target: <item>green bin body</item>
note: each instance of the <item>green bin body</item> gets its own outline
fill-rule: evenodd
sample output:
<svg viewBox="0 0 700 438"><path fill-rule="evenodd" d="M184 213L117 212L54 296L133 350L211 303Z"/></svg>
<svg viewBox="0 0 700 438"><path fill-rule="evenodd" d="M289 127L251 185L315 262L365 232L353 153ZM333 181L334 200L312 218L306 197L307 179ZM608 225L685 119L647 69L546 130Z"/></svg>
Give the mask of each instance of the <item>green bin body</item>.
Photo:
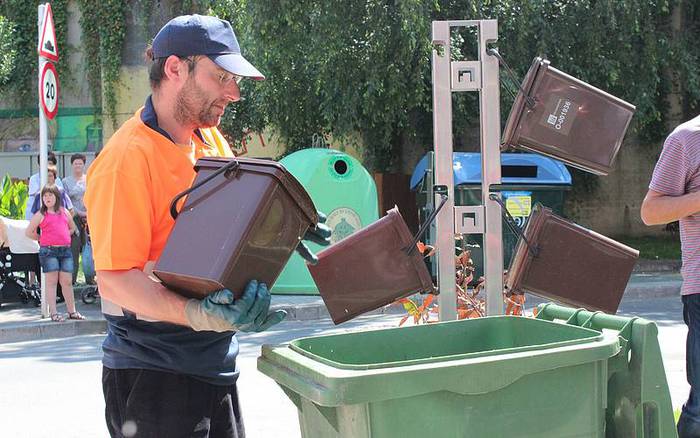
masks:
<svg viewBox="0 0 700 438"><path fill-rule="evenodd" d="M298 408L301 431L304 438L347 438L538 437L604 437L607 398L608 360L620 351L619 339L591 329L531 318L498 316L417 326L306 338L281 346L263 346L257 369L277 381Z"/></svg>
<svg viewBox="0 0 700 438"><path fill-rule="evenodd" d="M533 153L502 153L501 158L502 184L498 189L504 201L511 211L517 225L521 227L525 224L531 209L538 202L550 208L559 215L563 215L565 193L571 189L571 176L564 164L556 160ZM454 184L454 206L474 206L482 204L481 179L481 153L456 152L453 156ZM432 151L417 164L411 179L411 188L417 191L417 200L422 223L430 213L426 207L427 201L426 178L432 178ZM466 243L471 244L470 248L476 271L474 276L475 282L483 273L483 235L466 235ZM504 221L502 229L503 243L504 267L509 266L519 237L510 229ZM521 208L511 208L520 204Z"/></svg>
<svg viewBox="0 0 700 438"><path fill-rule="evenodd" d="M327 215L327 225L332 229L331 242L334 243L379 219L377 193L373 178L360 162L351 156L339 151L325 148L310 148L295 152L283 158L280 162L304 187L312 199L317 209ZM294 253L272 288L272 294L289 294L318 295L318 290L310 274L302 257ZM312 252L316 253L323 248L313 243L306 242Z"/></svg>

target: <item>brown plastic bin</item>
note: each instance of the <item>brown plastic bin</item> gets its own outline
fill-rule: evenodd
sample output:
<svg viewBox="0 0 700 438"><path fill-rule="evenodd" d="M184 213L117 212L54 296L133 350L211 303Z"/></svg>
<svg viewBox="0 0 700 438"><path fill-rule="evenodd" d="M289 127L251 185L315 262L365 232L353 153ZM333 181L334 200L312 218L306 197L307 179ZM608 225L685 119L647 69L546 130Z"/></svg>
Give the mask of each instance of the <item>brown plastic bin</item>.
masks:
<svg viewBox="0 0 700 438"><path fill-rule="evenodd" d="M316 210L311 199L300 183L279 163L267 160L252 159L202 158L195 164L197 175L179 215L175 210L178 199L189 191L179 194L171 206L171 213L178 218L153 272L167 287L189 297L200 298L225 287L240 295L249 281L255 279L272 286L308 228L318 222Z"/></svg>
<svg viewBox="0 0 700 438"><path fill-rule="evenodd" d="M613 170L614 161L635 110L634 106L601 90L551 67L549 61L538 57L534 61L525 78L511 110L505 127L503 145L540 153L563 161L575 167L600 175L606 175Z"/></svg>
<svg viewBox="0 0 700 438"><path fill-rule="evenodd" d="M318 253L319 261L317 265L307 265L334 323L339 324L366 312L373 310L415 293L432 291L433 286L430 274L420 252L410 249L415 246L415 241L396 206L377 221Z"/></svg>
<svg viewBox="0 0 700 438"><path fill-rule="evenodd" d="M521 237L510 265L506 287L513 292L527 292L573 306L615 314L639 254L636 250L557 216L550 209L537 204L531 214L524 232L527 242Z"/></svg>

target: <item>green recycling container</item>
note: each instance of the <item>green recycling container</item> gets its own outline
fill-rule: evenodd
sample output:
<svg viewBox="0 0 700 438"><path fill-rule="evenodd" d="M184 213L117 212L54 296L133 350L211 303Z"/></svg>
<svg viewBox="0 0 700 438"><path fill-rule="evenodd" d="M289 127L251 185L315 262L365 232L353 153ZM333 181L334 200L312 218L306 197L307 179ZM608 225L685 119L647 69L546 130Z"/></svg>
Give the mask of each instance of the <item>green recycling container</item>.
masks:
<svg viewBox="0 0 700 438"><path fill-rule="evenodd" d="M373 178L360 162L351 156L340 151L324 148L310 148L295 152L283 158L280 162L304 187L312 199L317 209L327 215L327 225L332 229L331 242L334 243L365 227L379 218L377 191ZM305 260L295 253L289 261L272 288L272 294L293 294L318 295L318 290L306 266ZM323 248L318 245L306 242L312 252L316 253Z"/></svg>
<svg viewBox="0 0 700 438"><path fill-rule="evenodd" d="M275 380L298 408L301 432L303 438L318 438L533 437L605 437L608 371L608 361L620 352L620 339L592 329L532 318L497 316L407 327L304 338L279 346L263 345L257 369Z"/></svg>

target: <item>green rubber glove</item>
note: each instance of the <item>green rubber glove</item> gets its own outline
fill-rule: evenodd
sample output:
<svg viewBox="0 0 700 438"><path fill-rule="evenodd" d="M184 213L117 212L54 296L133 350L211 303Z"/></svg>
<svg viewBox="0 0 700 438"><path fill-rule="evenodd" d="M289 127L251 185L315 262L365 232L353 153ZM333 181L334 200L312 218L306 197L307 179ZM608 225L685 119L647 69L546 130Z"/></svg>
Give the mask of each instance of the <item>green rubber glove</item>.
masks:
<svg viewBox="0 0 700 438"><path fill-rule="evenodd" d="M230 331L261 332L281 322L286 316L286 312L282 310L269 312L271 297L266 284L251 279L240 299L235 299L233 294L228 288L213 293L202 300L191 299L186 303L185 311L187 319L191 327L197 331L214 331L219 332Z"/></svg>
<svg viewBox="0 0 700 438"><path fill-rule="evenodd" d="M304 236L303 240L313 242L322 246L326 246L330 245L330 239L332 231L325 223L327 218L326 215L321 212L317 212L319 220L315 227L308 229ZM318 258L311 251L305 243L301 241L296 248L297 252L309 263L314 265L318 263Z"/></svg>

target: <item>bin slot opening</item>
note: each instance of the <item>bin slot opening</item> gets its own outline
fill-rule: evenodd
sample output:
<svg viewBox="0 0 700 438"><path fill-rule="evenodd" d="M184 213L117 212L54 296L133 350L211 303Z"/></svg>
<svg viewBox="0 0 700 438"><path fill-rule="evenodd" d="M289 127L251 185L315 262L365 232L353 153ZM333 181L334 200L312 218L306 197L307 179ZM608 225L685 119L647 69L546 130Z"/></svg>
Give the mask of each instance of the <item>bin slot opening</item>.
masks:
<svg viewBox="0 0 700 438"><path fill-rule="evenodd" d="M528 165L521 166L511 165L502 165L501 168L502 177L508 177L531 178L537 178L538 174L538 166Z"/></svg>

